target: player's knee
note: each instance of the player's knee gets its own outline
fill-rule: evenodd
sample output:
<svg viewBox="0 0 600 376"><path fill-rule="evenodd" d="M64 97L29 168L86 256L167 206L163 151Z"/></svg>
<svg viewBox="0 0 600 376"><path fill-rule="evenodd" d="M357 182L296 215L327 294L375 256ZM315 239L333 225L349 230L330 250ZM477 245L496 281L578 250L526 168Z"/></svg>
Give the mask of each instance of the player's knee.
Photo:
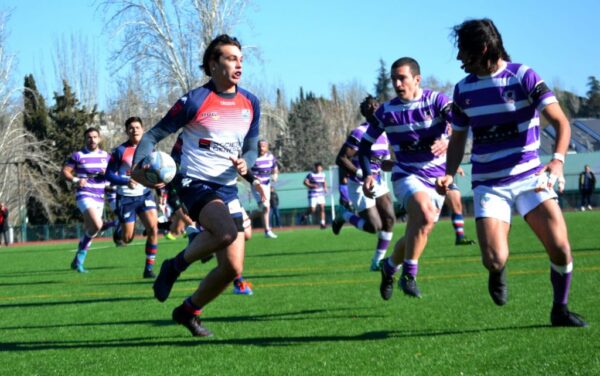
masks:
<svg viewBox="0 0 600 376"><path fill-rule="evenodd" d="M218 243L217 249L223 249L227 247L233 243L237 238L238 232L236 226L226 226L229 228L222 228L219 232L214 235L217 239Z"/></svg>
<svg viewBox="0 0 600 376"><path fill-rule="evenodd" d="M488 249L484 250L484 255L488 255L482 257L482 262L485 268L492 272L497 272L501 270L505 265L507 260L506 257L501 256L495 252L492 248L488 247Z"/></svg>
<svg viewBox="0 0 600 376"><path fill-rule="evenodd" d="M382 229L380 229L384 231L391 232L393 229L393 225L394 227L395 220L393 216L387 216L382 218Z"/></svg>

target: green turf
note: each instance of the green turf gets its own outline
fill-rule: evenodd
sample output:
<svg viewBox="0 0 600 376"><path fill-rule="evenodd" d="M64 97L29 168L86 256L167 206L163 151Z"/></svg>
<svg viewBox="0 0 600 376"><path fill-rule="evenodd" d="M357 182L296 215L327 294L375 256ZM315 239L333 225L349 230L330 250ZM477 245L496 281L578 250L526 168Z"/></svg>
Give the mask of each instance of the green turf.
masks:
<svg viewBox="0 0 600 376"><path fill-rule="evenodd" d="M511 256L508 264L510 299L505 307L495 307L487 293L487 273L481 265L477 246L454 247L451 224L444 220L438 225L421 260L419 283L424 298L418 300L406 297L396 288L392 300L385 302L378 296L379 274L367 271L376 238L345 226L337 238L328 230L310 229L278 232L278 240L265 239L259 231L247 245L246 278L254 284L255 296L234 296L229 289L203 311L204 323L216 336L198 340L170 321L171 310L190 293L213 264L195 264L183 275L166 303L159 303L152 298L151 283L141 279L144 255L142 239L125 248L114 248L110 242L95 241L86 264L91 273L80 275L68 269L76 243L0 248L0 373L4 375L117 375L305 375L309 374L346 375L406 374L447 375L507 374L582 375L600 374L600 306L598 296L600 276L599 212L567 213L575 264L570 306L590 322L588 329L548 327L551 295L547 255L522 220L515 217L511 237ZM160 239L158 261L176 254L184 245L184 239L171 242ZM474 238L474 222L466 220L466 233ZM403 230L403 225L396 226L395 240Z"/></svg>

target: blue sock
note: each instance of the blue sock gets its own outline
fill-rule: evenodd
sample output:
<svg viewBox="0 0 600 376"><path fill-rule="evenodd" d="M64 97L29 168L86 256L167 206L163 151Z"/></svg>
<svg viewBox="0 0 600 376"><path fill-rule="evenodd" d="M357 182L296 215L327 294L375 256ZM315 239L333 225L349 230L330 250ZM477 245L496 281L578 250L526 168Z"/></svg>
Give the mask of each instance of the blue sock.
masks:
<svg viewBox="0 0 600 376"><path fill-rule="evenodd" d="M76 258L78 266L79 265L83 265L86 257L87 255L87 250L78 250L76 254Z"/></svg>

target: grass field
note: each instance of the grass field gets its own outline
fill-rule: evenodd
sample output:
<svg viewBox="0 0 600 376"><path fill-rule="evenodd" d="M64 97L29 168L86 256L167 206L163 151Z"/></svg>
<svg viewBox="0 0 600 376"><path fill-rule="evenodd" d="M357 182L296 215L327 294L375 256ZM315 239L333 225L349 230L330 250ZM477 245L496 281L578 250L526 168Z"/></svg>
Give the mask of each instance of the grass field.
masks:
<svg viewBox="0 0 600 376"><path fill-rule="evenodd" d="M337 238L329 230L308 229L279 232L278 240L264 239L259 231L247 245L245 277L254 284L254 296L234 296L230 289L203 311L204 325L216 334L211 338L197 339L170 320L171 311L190 293L213 264L194 264L180 278L166 304L154 301L150 282L141 278L144 256L142 239L125 248L115 248L110 241L95 241L86 263L91 273L79 274L68 269L76 243L43 245L35 244L0 249L0 375L190 375L305 375L309 374L346 375L406 374L447 375L505 374L510 375L600 375L600 237L599 232L600 212L566 213L575 262L570 308L586 317L590 328L553 328L548 325L552 298L547 256L521 218L515 218L511 236L511 256L508 264L510 299L505 307L495 307L487 292L487 273L481 265L477 246L454 247L452 225L446 220L438 225L421 260L419 283L424 298L411 300L396 289L392 300L385 302L378 296L379 274L367 271L376 237L345 227ZM160 241L157 265L183 248L184 240ZM466 232L474 238L474 221L466 221ZM395 240L403 230L402 223L395 230Z"/></svg>

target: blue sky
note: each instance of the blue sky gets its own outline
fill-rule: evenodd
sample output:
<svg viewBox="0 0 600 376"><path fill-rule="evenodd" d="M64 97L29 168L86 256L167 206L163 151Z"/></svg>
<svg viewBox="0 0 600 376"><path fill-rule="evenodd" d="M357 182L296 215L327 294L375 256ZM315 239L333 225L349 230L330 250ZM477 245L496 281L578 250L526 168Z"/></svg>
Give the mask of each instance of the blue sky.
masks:
<svg viewBox="0 0 600 376"><path fill-rule="evenodd" d="M298 95L299 87L327 96L331 84L345 84L355 81L371 92L380 58L389 64L401 56L412 56L420 62L423 75L454 83L465 76L455 58L456 51L449 37L451 27L468 18L491 17L502 34L506 48L513 60L532 66L551 86L559 82L561 87L585 96L588 75L600 76L600 52L597 27L600 2L591 0L559 1L506 0L501 2L481 1L444 1L432 0L422 3L411 1L374 0L370 2L349 0L254 0L236 33L245 45L259 46L263 61L247 60L243 78L269 91L281 86L289 99ZM24 74L33 73L40 82L45 79L37 76L44 72L50 90L56 90L51 57L57 39L76 33L87 37L96 47L100 70L101 96L105 97L114 90L107 68L107 61L111 44L102 29L101 15L96 12L93 2L84 0L3 0L0 9L13 9L8 27L10 52L17 54L16 82L21 84Z"/></svg>

